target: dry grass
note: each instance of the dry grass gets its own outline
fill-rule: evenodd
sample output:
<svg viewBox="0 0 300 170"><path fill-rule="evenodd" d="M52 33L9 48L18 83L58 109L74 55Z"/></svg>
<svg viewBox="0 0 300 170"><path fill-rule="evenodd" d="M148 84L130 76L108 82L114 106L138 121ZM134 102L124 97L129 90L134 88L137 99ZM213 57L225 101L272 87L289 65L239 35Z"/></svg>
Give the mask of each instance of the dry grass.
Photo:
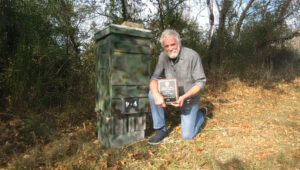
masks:
<svg viewBox="0 0 300 170"><path fill-rule="evenodd" d="M300 139L300 94L294 90L299 87L300 83L299 78L293 82L289 84L280 83L272 88L266 89L259 87L250 87L236 80L228 82L229 90L225 92L221 92L217 97L205 96L205 100L211 101L215 107L215 115L214 119L210 120L200 137L206 134L210 136L203 144L212 159L211 164L213 168L219 167L221 169L225 166L234 166L236 164L246 169L275 169L288 168L295 169L299 168L299 163L300 153L299 155L300 147L299 141ZM219 102L224 100L227 102Z"/></svg>
<svg viewBox="0 0 300 170"><path fill-rule="evenodd" d="M146 139L118 149L104 149L98 144L94 132L95 122L86 123L48 144L32 150L10 162L8 169L17 169L16 164L21 170L26 162L26 166L32 169L149 169L262 169L300 169L300 78L298 78L288 83L282 82L265 88L261 86L249 86L237 79L226 82L225 87L216 89L211 86L207 86L208 91L202 95L202 105L207 105L213 115L213 118L208 118L205 125L199 134L192 140L183 140L180 136L180 125L173 122L178 122L179 116L172 112L167 115L170 134L168 138L161 144L156 146L149 145ZM34 166L27 165L31 161L35 162ZM35 163L39 160L39 164Z"/></svg>

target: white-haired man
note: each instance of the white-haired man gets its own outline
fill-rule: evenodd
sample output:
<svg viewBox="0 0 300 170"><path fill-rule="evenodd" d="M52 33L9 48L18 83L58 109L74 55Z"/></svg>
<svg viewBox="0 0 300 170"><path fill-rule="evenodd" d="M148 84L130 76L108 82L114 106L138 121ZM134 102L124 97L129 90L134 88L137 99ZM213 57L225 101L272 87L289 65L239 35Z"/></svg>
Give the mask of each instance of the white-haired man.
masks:
<svg viewBox="0 0 300 170"><path fill-rule="evenodd" d="M151 77L149 85L150 90L149 97L153 121L153 126L156 131L154 136L149 139L149 144L159 144L168 134L165 122L164 108L166 105L164 98L158 91L158 80L164 77L169 79L176 78L178 82L179 94L179 99L170 105L176 107L180 107L181 113L181 136L185 139L192 139L198 132L204 121L204 116L207 112L207 108L202 108L198 111L200 99L200 90L203 89L206 83L206 78L200 57L195 51L189 48L181 46L181 42L179 34L175 30L167 29L161 34L160 42L164 50L160 55L155 69Z"/></svg>

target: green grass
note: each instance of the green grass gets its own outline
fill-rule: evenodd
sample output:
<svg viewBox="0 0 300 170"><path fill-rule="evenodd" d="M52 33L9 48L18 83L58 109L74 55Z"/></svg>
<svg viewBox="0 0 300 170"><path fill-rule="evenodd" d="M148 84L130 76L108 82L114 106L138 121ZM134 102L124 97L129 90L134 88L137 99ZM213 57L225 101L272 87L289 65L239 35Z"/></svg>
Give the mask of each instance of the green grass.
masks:
<svg viewBox="0 0 300 170"><path fill-rule="evenodd" d="M298 93L300 92L300 86L295 86L294 88L293 86L293 91L294 91Z"/></svg>

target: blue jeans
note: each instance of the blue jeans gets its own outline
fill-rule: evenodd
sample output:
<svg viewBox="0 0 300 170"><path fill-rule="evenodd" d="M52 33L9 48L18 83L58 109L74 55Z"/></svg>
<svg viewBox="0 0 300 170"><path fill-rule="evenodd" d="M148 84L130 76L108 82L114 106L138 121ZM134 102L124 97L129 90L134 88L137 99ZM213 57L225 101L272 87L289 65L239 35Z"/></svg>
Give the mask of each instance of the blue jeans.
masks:
<svg viewBox="0 0 300 170"><path fill-rule="evenodd" d="M200 128L204 121L204 117L202 112L198 111L199 104L196 104L187 109L183 108L181 108L181 135L183 139L192 139L198 132ZM160 107L155 104L154 99L151 92L149 92L148 96L149 98L152 115L154 129L159 129L163 127L166 127L165 122L164 108Z"/></svg>

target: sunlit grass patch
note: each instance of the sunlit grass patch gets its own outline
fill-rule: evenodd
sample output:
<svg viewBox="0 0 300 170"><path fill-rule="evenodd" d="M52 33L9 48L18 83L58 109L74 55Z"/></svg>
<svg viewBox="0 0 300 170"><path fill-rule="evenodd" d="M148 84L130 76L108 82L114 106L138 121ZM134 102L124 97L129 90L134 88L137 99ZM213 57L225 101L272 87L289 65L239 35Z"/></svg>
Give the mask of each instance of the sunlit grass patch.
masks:
<svg viewBox="0 0 300 170"><path fill-rule="evenodd" d="M291 89L293 89L293 91L299 93L300 91L300 86L295 86Z"/></svg>

